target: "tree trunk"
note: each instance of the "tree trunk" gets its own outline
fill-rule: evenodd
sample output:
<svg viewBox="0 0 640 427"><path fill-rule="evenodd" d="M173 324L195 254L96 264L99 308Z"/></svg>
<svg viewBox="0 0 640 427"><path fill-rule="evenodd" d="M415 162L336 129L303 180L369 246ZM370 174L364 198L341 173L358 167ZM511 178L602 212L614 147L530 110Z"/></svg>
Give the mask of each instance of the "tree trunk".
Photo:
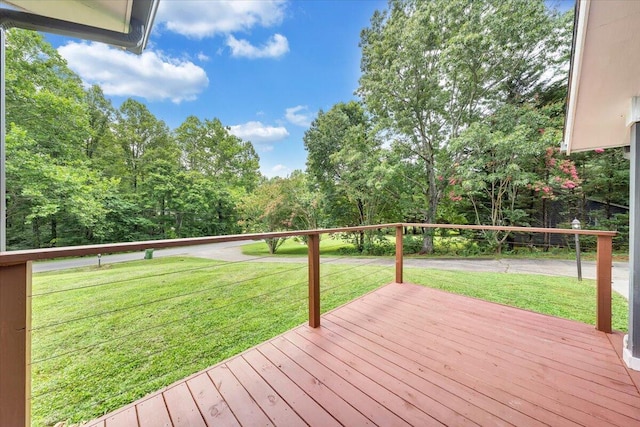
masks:
<svg viewBox="0 0 640 427"><path fill-rule="evenodd" d="M57 236L57 222L55 218L52 218L51 221L51 237L50 242L52 242L52 246L56 246Z"/></svg>
<svg viewBox="0 0 640 427"><path fill-rule="evenodd" d="M428 186L426 197L427 203L424 219L425 223L432 224L436 222L437 207L439 200L438 194L437 194L434 151L432 144L422 133L421 138L424 151L425 169ZM420 254L432 254L434 250L433 238L434 228L428 228L424 236L422 247Z"/></svg>
<svg viewBox="0 0 640 427"><path fill-rule="evenodd" d="M551 204L547 203L547 199L543 198L542 201L542 226L545 228L549 227L549 216L550 218L549 211ZM551 237L549 233L543 233L543 244L544 246L543 251L548 253L551 241Z"/></svg>

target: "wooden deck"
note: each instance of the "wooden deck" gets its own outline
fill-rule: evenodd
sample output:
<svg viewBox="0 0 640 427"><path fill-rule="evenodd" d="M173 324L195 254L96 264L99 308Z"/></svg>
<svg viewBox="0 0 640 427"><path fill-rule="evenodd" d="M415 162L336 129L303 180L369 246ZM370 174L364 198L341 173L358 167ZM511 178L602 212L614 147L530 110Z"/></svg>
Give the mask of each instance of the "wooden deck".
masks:
<svg viewBox="0 0 640 427"><path fill-rule="evenodd" d="M640 426L640 374L627 370L620 359L621 335L598 332L591 326L408 284L391 284L324 315L320 328L299 327L93 422L90 426L211 426L215 425L346 426L380 425L385 426L477 425L486 426Z"/></svg>

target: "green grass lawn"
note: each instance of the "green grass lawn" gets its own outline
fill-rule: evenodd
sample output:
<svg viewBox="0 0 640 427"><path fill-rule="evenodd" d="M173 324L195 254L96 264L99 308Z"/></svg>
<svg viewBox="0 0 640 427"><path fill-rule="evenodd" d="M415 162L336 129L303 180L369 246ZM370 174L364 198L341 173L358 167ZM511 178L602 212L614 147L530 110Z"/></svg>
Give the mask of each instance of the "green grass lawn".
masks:
<svg viewBox="0 0 640 427"><path fill-rule="evenodd" d="M307 245L301 241L294 239L287 239L278 249L274 256L307 256ZM352 247L351 244L340 239L329 238L325 234L320 241L320 251L321 255L333 256L337 255L341 255L340 249ZM268 246L264 241L260 241L241 246L242 254L253 256L265 256L269 255Z"/></svg>
<svg viewBox="0 0 640 427"><path fill-rule="evenodd" d="M33 281L32 409L34 426L51 426L60 421L77 422L94 418L200 370L306 321L307 317L307 263L226 263L196 258L172 257L110 265L106 267L36 274ZM531 275L457 272L405 268L405 281L416 283L593 324L595 317L595 282L588 280L578 283L576 279ZM393 280L393 268L377 266L334 265L325 262L321 269L322 310L326 311ZM626 301L615 294L613 304L613 328L626 329Z"/></svg>

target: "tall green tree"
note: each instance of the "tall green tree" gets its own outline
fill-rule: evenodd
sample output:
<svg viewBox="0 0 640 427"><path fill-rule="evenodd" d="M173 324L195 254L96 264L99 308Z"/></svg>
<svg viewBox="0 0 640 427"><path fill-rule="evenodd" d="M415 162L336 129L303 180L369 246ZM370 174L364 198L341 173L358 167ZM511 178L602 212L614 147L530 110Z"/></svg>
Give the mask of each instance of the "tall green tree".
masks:
<svg viewBox="0 0 640 427"><path fill-rule="evenodd" d="M251 143L230 134L229 129L222 124L219 119L205 120L203 121L194 116L189 116L175 131L175 137L182 151L182 163L189 170L199 172L205 176L226 184L231 187L241 187L249 191L253 189L259 180L259 157Z"/></svg>
<svg viewBox="0 0 640 427"><path fill-rule="evenodd" d="M145 168L145 162L149 163L153 158L153 149L157 153L164 147L168 146L171 142L168 128L165 123L154 116L144 104L132 99L128 99L118 108L115 129L115 136L124 151L127 174L125 181L132 193L136 193L144 180Z"/></svg>
<svg viewBox="0 0 640 427"><path fill-rule="evenodd" d="M307 172L318 184L320 190L325 194L326 212L334 225L362 225L374 223L378 218L384 204L387 199L380 189L381 181L376 178L382 161L382 151L379 142L374 138L369 121L361 104L352 101L348 103L339 103L326 112L320 111L303 138L308 155L307 160Z"/></svg>
<svg viewBox="0 0 640 427"><path fill-rule="evenodd" d="M104 179L81 162L72 163L64 165L55 162L51 156L43 153L36 153L37 142L31 138L25 130L12 126L7 136L7 151L11 153L7 160L8 197L10 201L7 213L10 228L9 245L14 248L66 245L95 241L100 241L105 238L108 227L105 200L117 186L117 181Z"/></svg>
<svg viewBox="0 0 640 427"><path fill-rule="evenodd" d="M437 176L446 172L456 154L448 152L448 143L470 125L490 113L505 99L519 100L532 95L532 87L541 81L544 68L556 50L558 18L549 13L543 1L499 0L468 1L464 0L390 0L387 11L375 12L369 28L363 30L361 37L362 59L359 93L380 127L398 144L403 146L414 162L421 163L425 178L419 181L419 190L424 199L424 222L435 222L439 200L442 195ZM423 252L433 251L433 237L428 233L423 244Z"/></svg>
<svg viewBox="0 0 640 427"><path fill-rule="evenodd" d="M41 34L35 32L16 29L11 29L7 34L6 63L6 110L7 123L16 123L36 142L35 151L49 155L54 162L63 163L70 160L81 160L84 154L82 147L90 132L82 84L78 76L69 69L66 62L50 44L46 42Z"/></svg>

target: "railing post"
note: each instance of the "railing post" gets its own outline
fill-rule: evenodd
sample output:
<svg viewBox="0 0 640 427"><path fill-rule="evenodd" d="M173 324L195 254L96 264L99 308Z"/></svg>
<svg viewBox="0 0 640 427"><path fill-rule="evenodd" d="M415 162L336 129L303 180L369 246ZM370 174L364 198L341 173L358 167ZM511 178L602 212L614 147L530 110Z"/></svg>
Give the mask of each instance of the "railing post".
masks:
<svg viewBox="0 0 640 427"><path fill-rule="evenodd" d="M18 264L0 267L0 426L30 426L30 395L31 383L30 368L31 346L31 261Z"/></svg>
<svg viewBox="0 0 640 427"><path fill-rule="evenodd" d="M397 226L396 229L396 248L395 271L395 283L403 283L403 226Z"/></svg>
<svg viewBox="0 0 640 427"><path fill-rule="evenodd" d="M612 297L612 236L597 235L597 264L596 268L597 282L597 306L596 329L608 333L612 332L611 320L612 316L612 305L611 301Z"/></svg>
<svg viewBox="0 0 640 427"><path fill-rule="evenodd" d="M308 262L309 280L308 284L309 288L309 325L313 328L320 326L320 281L319 266L320 262L319 247L319 234L312 234L308 236Z"/></svg>

